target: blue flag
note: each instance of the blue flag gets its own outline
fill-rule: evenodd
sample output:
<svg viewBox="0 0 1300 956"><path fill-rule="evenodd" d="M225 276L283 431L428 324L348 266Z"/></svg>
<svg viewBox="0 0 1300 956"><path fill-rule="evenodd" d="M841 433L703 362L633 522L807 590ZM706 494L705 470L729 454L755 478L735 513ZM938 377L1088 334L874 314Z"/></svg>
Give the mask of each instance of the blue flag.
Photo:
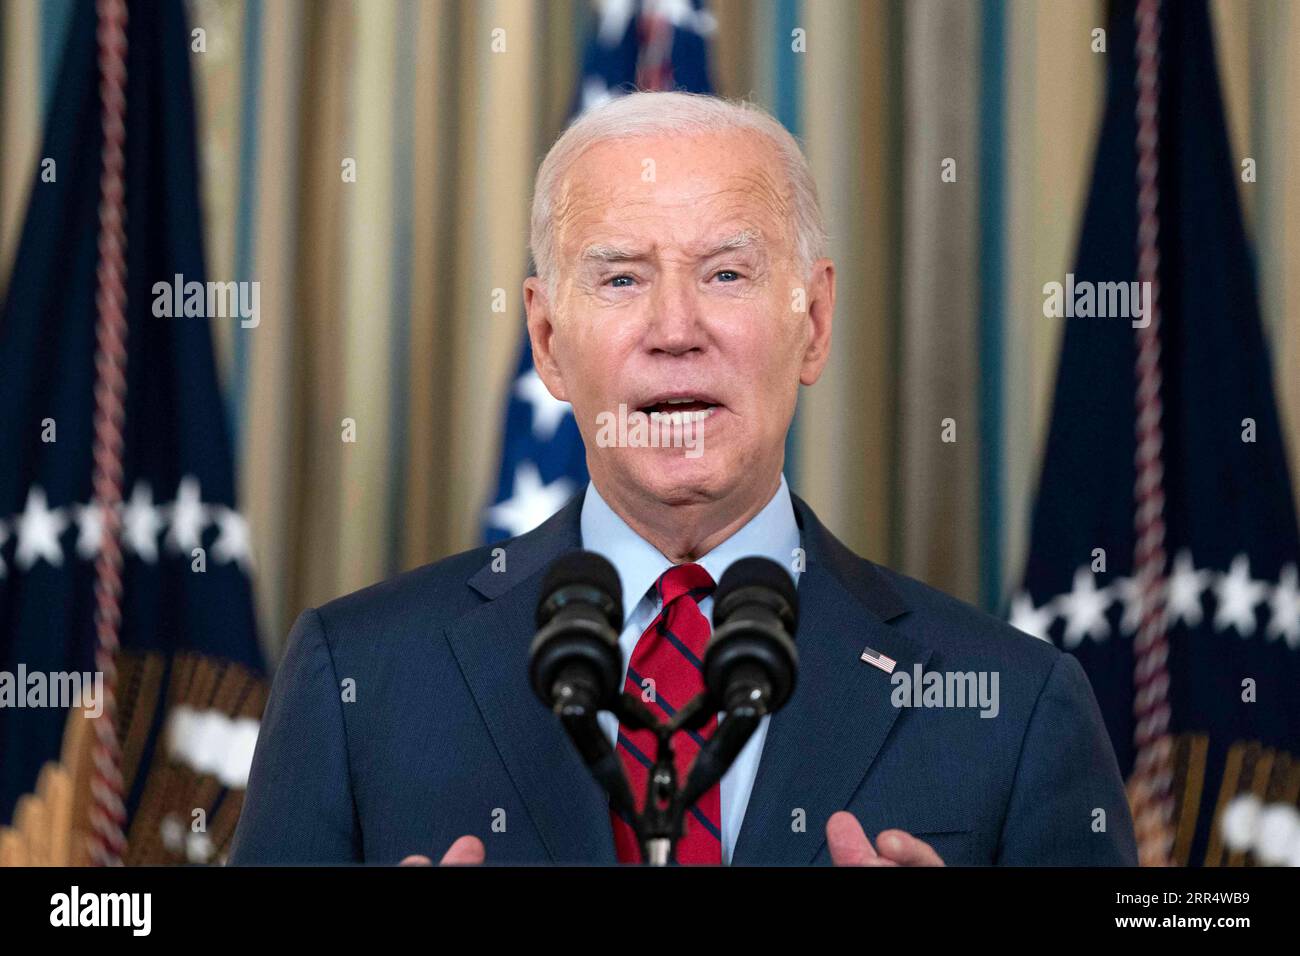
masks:
<svg viewBox="0 0 1300 956"><path fill-rule="evenodd" d="M218 386L209 322L214 296L204 270L188 29L181 0L129 3L124 153L127 337L121 525L122 586L117 695L129 862L218 861L234 830L266 691L251 599L248 527L236 509L232 454ZM0 320L0 443L6 461L0 471L0 693L10 695L0 713L0 821L23 841L27 807L54 799L47 777L85 784L89 687L79 705L58 692L95 669L94 578L105 519L92 494L96 365L97 277L102 134L95 4L82 3L73 12L27 215ZM86 825L81 815L45 821L56 830L71 828L73 862ZM245 290L221 288L221 302L238 301Z"/></svg>
<svg viewBox="0 0 1300 956"><path fill-rule="evenodd" d="M1137 745L1135 646L1141 610L1135 573L1137 501L1163 502L1163 600L1167 649L1168 732L1170 743L1166 860L1176 865L1300 864L1300 817L1295 810L1300 768L1300 537L1238 189L1252 189L1253 169L1230 151L1205 0L1164 2L1159 20L1158 148L1148 195L1155 199L1158 287L1139 288L1138 138L1135 3L1115 2L1107 39L1108 97L1075 270L1045 293L1046 307L1067 317L1022 593L1013 600L1012 623L1077 655L1097 694L1132 801ZM1153 300L1158 304L1158 404L1148 400L1142 426L1158 421L1157 468L1141 470L1160 483L1138 487L1138 334Z"/></svg>
<svg viewBox="0 0 1300 956"><path fill-rule="evenodd" d="M490 543L527 532L551 516L588 480L584 447L570 406L551 397L534 368L529 341L526 334L507 401L501 460L495 496L484 517L484 539ZM715 25L702 0L687 4L667 5L638 2L606 2L601 6L598 23L585 51L582 75L572 109L574 117L614 96L638 89L671 89L711 94L705 43Z"/></svg>

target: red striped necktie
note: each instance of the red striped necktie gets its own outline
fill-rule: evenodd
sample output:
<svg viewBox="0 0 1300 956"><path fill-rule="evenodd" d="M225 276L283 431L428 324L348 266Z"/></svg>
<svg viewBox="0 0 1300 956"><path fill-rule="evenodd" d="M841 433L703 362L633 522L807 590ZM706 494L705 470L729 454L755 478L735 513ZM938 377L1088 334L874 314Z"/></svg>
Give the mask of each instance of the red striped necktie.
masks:
<svg viewBox="0 0 1300 956"><path fill-rule="evenodd" d="M698 603L713 592L715 583L705 569L696 564L681 564L669 568L654 584L662 605L659 613L638 640L631 657L624 689L647 699L647 706L662 720L666 720L703 690L702 662L711 627ZM677 845L677 862L684 864L721 864L720 787L716 784L686 813L683 836ZM617 750L626 771L639 811L643 810L647 779L656 757L657 741L652 731L631 729L619 724ZM700 731L679 732L674 738L674 755L679 787L683 785L696 753L718 726L715 714ZM616 852L619 863L641 862L640 849L631 823L612 812Z"/></svg>

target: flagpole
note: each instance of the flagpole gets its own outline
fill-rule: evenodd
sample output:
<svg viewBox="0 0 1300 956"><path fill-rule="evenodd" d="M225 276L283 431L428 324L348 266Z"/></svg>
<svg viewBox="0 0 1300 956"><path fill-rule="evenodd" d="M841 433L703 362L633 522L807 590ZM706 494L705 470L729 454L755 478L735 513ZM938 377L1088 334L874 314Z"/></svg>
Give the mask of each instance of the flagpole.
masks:
<svg viewBox="0 0 1300 956"><path fill-rule="evenodd" d="M1159 256L1159 55L1161 0L1139 0L1135 12L1136 29L1137 209L1137 278L1152 290L1146 325L1137 326L1136 394L1135 577L1138 586L1141 615L1135 643L1134 702L1136 759L1130 794L1141 866L1169 866L1172 844L1171 753L1167 633L1162 421Z"/></svg>
<svg viewBox="0 0 1300 956"><path fill-rule="evenodd" d="M103 711L94 721L95 736L90 817L90 857L95 865L121 865L126 848L121 750L116 727L117 653L121 621L122 559L120 538L123 479L123 428L125 405L128 325L125 312L125 250L124 153L126 97L127 8L125 0L97 0L96 8L103 143L100 189L96 310L95 402L93 450L93 495L103 519L103 537L95 565L96 670L103 674Z"/></svg>

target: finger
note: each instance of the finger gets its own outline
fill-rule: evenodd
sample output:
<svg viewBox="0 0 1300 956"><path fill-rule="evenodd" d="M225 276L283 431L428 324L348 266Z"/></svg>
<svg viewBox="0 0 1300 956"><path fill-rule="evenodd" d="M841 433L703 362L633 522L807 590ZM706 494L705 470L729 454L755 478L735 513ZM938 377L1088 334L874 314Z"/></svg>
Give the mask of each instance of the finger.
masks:
<svg viewBox="0 0 1300 956"><path fill-rule="evenodd" d="M837 866L855 866L874 865L871 861L876 860L878 856L856 817L847 811L838 811L829 818L826 827L826 836L833 864Z"/></svg>
<svg viewBox="0 0 1300 956"><path fill-rule="evenodd" d="M457 839L447 851L440 862L440 865L473 865L482 864L485 859L485 849L481 840L474 836L466 835Z"/></svg>
<svg viewBox="0 0 1300 956"><path fill-rule="evenodd" d="M432 862L429 857L421 855L409 855L403 859L399 865L404 866L431 866Z"/></svg>
<svg viewBox="0 0 1300 956"><path fill-rule="evenodd" d="M929 844L901 830L893 829L881 832L877 838L877 845L881 854L900 865L907 866L945 866L943 860Z"/></svg>

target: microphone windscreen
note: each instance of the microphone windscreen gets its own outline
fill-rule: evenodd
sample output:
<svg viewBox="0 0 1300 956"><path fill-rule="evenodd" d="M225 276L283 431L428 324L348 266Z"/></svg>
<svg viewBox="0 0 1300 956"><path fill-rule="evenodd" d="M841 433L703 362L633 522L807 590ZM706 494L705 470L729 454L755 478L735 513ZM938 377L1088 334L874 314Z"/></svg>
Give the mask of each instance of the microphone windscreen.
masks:
<svg viewBox="0 0 1300 956"><path fill-rule="evenodd" d="M796 620L798 613L798 599L794 580L788 571L781 565L767 558L754 556L741 559L731 564L723 574L714 595L715 626L721 626L730 611L728 598L740 588L763 587L774 591L785 600ZM718 611L723 611L723 616L719 619Z"/></svg>
<svg viewBox="0 0 1300 956"><path fill-rule="evenodd" d="M612 605L611 622L616 631L622 630L622 609L623 605L620 579L613 565L601 555L590 551L576 550L560 556L550 565L544 579L538 608L539 626L545 622L541 620L543 611L557 591L575 585L594 589L607 597Z"/></svg>

